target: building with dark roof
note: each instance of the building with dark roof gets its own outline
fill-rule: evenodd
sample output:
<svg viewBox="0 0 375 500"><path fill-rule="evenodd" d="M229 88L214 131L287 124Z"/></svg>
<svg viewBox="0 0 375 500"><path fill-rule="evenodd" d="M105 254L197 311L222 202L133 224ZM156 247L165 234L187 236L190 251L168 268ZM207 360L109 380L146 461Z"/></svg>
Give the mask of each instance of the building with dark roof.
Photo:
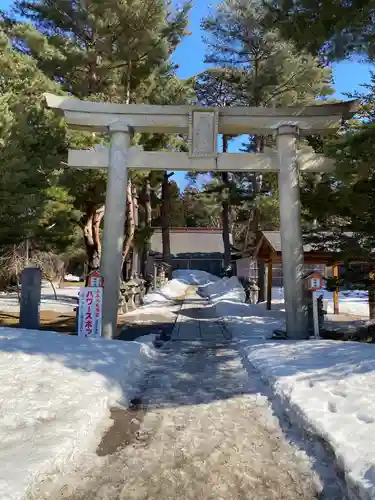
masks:
<svg viewBox="0 0 375 500"><path fill-rule="evenodd" d="M192 269L203 270L215 275L219 276L223 273L224 249L222 234L222 229L212 228L170 228L171 259L172 269ZM152 267L152 261L162 262L162 233L161 228L155 228L151 238L150 264Z"/></svg>

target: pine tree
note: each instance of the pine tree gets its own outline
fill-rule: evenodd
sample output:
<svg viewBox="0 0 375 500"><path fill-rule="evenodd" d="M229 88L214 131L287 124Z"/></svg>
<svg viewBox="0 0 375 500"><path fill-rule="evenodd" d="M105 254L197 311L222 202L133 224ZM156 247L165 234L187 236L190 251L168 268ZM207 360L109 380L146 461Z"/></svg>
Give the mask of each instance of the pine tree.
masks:
<svg viewBox="0 0 375 500"><path fill-rule="evenodd" d="M277 30L268 26L265 19L266 13L263 3L259 0L253 0L246 2L239 0L224 0L218 5L213 14L204 20L202 25L206 32L207 51L206 62L221 68L226 68L229 74L235 72L238 82L240 101L249 106L265 106L280 107L298 104L310 104L319 96L326 96L332 94L332 81L330 69L320 67L316 59L307 53L297 52L292 44L284 41Z"/></svg>
<svg viewBox="0 0 375 500"><path fill-rule="evenodd" d="M215 227L219 229L222 228L221 206L217 199L215 199L209 191L207 186L202 190L201 190L194 186L187 186L182 194L183 208L187 227Z"/></svg>
<svg viewBox="0 0 375 500"><path fill-rule="evenodd" d="M265 3L268 7L268 22L271 27L277 25L284 37L295 42L299 50L307 50L315 55L319 55L326 59L333 60L342 59L354 54L368 55L373 59L375 47L375 33L373 19L375 4L374 0L360 0L344 2L340 0L293 0L270 0Z"/></svg>
<svg viewBox="0 0 375 500"><path fill-rule="evenodd" d="M311 104L318 97L332 94L330 70L319 67L317 60L307 53L298 54L291 44L283 41L277 30L269 28L265 20L266 12L262 2L255 0L244 2L240 0L223 0L211 15L203 21L202 25L206 32L207 53L206 63L214 64L216 68L199 75L196 87L199 101L206 105L285 106L297 104ZM255 235L265 217L261 213L261 209L277 208L268 195L277 195L277 191L268 191L263 187L264 181L262 173L231 175L231 189L228 180L228 174L223 174L222 184L224 189L231 194L232 209L223 210L223 220L229 221L234 203L243 208L237 211L245 226L240 228L240 220L237 220L236 233L244 236L243 243L251 247L255 241ZM263 153L266 146L271 147L275 144L266 137L250 136L249 141L245 148L246 152ZM223 227L224 240L228 246L228 221ZM224 147L229 143L224 137ZM246 205L247 216L243 213ZM261 195L265 191L266 196Z"/></svg>
<svg viewBox="0 0 375 500"><path fill-rule="evenodd" d="M51 79L59 83L63 89L77 97L116 102L172 103L184 99L187 85L176 78L170 57L185 33L189 3L175 11L166 0L131 0L119 2L115 0L92 0L73 2L62 0L51 2L47 0L30 1L16 0L16 9L29 23L20 22L15 18L6 18L3 22L17 50L33 57L40 69ZM84 237L90 270L98 268L100 259L100 228L105 208L104 203L106 179L106 172L89 170L64 172L64 181L73 200L76 209L81 212L80 224ZM128 219L127 230L129 241L124 243L124 259L129 252L135 236L130 224L132 203L128 203ZM137 137L137 143L150 140ZM86 147L94 142L88 138ZM129 185L129 192L134 193L133 187ZM70 146L77 146L72 139ZM158 143L161 147L164 139Z"/></svg>
<svg viewBox="0 0 375 500"><path fill-rule="evenodd" d="M203 106L216 107L225 107L230 106L239 102L239 96L238 87L239 79L235 70L223 68L211 69L198 75L195 85L198 103ZM221 215L222 223L224 251L224 267L227 268L231 262L231 239L231 228L232 224L231 217L231 206L234 202L231 196L232 188L231 178L228 172L212 173L211 176L221 179L221 183L211 187L211 194L215 194L220 197L221 205ZM222 138L222 152L227 154L230 138L229 136L224 135Z"/></svg>
<svg viewBox="0 0 375 500"><path fill-rule="evenodd" d="M357 288L367 289L369 293L369 311L371 319L375 319L375 282L372 278L375 271L375 173L375 75L373 75L371 84L363 86L367 89L365 94L352 96L361 99L362 106L358 118L350 123L346 132L339 134L324 145L325 154L335 159L336 168L334 173L322 174L320 181L311 182L303 191L302 201L305 219L309 221L317 221L318 231L311 230L311 226L306 228L306 236L315 247L337 252L338 258L344 260L347 271L345 278L346 283ZM351 265L362 262L362 266Z"/></svg>
<svg viewBox="0 0 375 500"><path fill-rule="evenodd" d="M40 71L32 58L14 51L5 33L0 30L0 108L1 112L0 125L0 193L2 209L0 215L1 237L1 249L5 250L11 245L16 245L28 240L42 250L63 250L71 241L74 212L71 199L66 190L60 185L61 163L66 154L67 148L66 130L62 121L46 108L43 98L44 91L59 92L59 87ZM53 225L53 232L47 229Z"/></svg>
<svg viewBox="0 0 375 500"><path fill-rule="evenodd" d="M155 71L162 67L167 68L170 56L184 35L187 22L187 16L190 6L187 2L179 11L173 11L165 0L129 0L120 2L116 0L88 0L82 1L50 0L15 0L16 12L31 23L20 23L13 19L6 23L19 51L29 53L38 63L39 68L52 79L56 80L67 91L80 98L86 97L125 102L137 102L137 88Z"/></svg>

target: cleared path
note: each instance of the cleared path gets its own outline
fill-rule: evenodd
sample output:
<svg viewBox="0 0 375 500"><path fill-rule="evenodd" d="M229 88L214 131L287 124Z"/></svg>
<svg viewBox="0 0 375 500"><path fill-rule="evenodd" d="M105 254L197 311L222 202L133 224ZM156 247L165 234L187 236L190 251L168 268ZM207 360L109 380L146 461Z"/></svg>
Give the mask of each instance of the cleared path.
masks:
<svg viewBox="0 0 375 500"><path fill-rule="evenodd" d="M194 287L191 287L188 291L185 299L180 310L172 336L172 341L198 341L215 343L226 342L230 339L230 334L226 329L224 324L214 315L211 307L206 307L208 302L197 295Z"/></svg>
<svg viewBox="0 0 375 500"><path fill-rule="evenodd" d="M151 367L132 411L113 412L115 423L98 449L99 455L106 455L103 466L89 468L75 485L62 489L59 494L47 497L75 500L178 500L239 500L243 499L272 500L316 499L312 473L307 458L287 443L271 410L267 398L261 395L264 389L256 374L244 369L240 355L232 345L224 327L212 318L212 314L205 315L206 301L190 293L181 311L172 340L161 350L159 358Z"/></svg>

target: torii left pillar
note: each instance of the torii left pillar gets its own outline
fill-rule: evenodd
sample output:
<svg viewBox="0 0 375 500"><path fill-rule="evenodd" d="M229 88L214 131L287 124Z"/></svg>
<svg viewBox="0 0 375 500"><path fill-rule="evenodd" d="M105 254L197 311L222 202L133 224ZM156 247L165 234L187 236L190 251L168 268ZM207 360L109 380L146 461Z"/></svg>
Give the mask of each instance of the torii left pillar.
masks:
<svg viewBox="0 0 375 500"><path fill-rule="evenodd" d="M285 125L280 127L277 132L277 149L280 165L278 180L280 215L280 228L282 252L282 260L284 287L284 294L286 306L286 328L288 338L296 340L308 338L306 307L303 302L303 279L304 255L301 228L301 218L299 173L296 146L299 131L296 126Z"/></svg>
<svg viewBox="0 0 375 500"><path fill-rule="evenodd" d="M132 137L132 129L122 121L116 121L109 126L111 138L109 163L105 209L103 238L101 262L101 272L104 279L102 325L103 336L109 339L113 338L117 331L118 304L120 289L120 279L122 267L123 244L126 208L126 197L128 177L128 153Z"/></svg>

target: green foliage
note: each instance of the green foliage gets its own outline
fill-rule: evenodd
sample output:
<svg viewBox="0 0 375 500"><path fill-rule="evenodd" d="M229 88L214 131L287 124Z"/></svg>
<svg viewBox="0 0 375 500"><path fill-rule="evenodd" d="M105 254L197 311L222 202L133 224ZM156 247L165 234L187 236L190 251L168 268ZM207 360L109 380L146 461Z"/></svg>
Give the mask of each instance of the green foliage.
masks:
<svg viewBox="0 0 375 500"><path fill-rule="evenodd" d="M277 107L315 103L318 98L325 98L333 93L331 70L320 66L316 58L305 52L298 53L292 44L284 40L277 29L267 23L267 11L261 1L223 0L202 23L206 36L207 49L206 62L215 65L213 69L208 70L198 76L195 85L198 103L208 106L231 106L236 105ZM207 190L218 204L222 204L224 212L229 202L232 218L235 244L239 247L254 244L254 235L258 229L277 229L279 225L278 192L275 174L246 173L226 175L225 182L220 182L222 174L214 173L211 178L220 180L206 182ZM252 135L242 151L249 153L262 153L267 148L275 148L274 139ZM230 137L223 137L223 151L226 151Z"/></svg>
<svg viewBox="0 0 375 500"><path fill-rule="evenodd" d="M317 245L337 251L339 256L345 261L348 269L344 279L357 287L374 288L374 281L369 277L369 273L375 269L375 128L374 106L375 100L375 77L370 84L366 86L367 93L361 97L362 105L360 115L363 120L359 122L353 121L345 133L340 134L325 145L325 153L333 158L336 163L336 171L331 174L324 174L320 180L311 183L303 192L303 200L304 210L309 220L315 220L323 233L310 235L310 239ZM362 262L366 267L350 266L353 262Z"/></svg>
<svg viewBox="0 0 375 500"><path fill-rule="evenodd" d="M171 61L171 55L186 33L187 17L190 7L189 1L176 10L168 0L91 0L87 2L69 2L65 0L16 0L14 14L7 16L3 15L1 24L12 41L13 47L22 57L27 57L50 86L48 90L56 93L62 90L82 99L100 100L112 102L170 104L185 103L193 97L191 80L181 81L175 76L175 67ZM107 173L100 170L79 170L61 169L60 164L65 158L68 143L71 148L88 148L99 142L108 143L108 138L86 133L66 132L63 126L64 146L62 153L58 156L55 150L59 142L59 136L54 137L55 129L51 126L50 131L53 143L50 166L55 166L47 180L53 182L44 193L50 196L48 207L53 213L54 234L62 245L64 229L67 243L77 243L75 223L82 228L89 261L99 256L100 243L92 238L95 213L102 212L105 199ZM146 150L177 149L181 139L154 134L150 136L136 136L133 141L144 146ZM9 126L6 110L7 103L0 103L0 111L4 109L3 118L0 122L0 138L4 137ZM141 188L146 172L130 172L132 182ZM43 214L43 224L50 227L50 218ZM156 176L154 180L154 187L160 182ZM66 208L65 221L63 208Z"/></svg>
<svg viewBox="0 0 375 500"><path fill-rule="evenodd" d="M37 62L41 70L52 79L56 80L64 89L81 98L96 95L98 99L105 100L136 102L138 95L138 87L154 73L164 67L164 72L170 72L169 61L170 53L175 49L185 32L190 4L184 4L180 10L174 11L166 0L90 0L90 2L68 2L64 0L34 0L30 1L16 0L16 12L28 20L30 24L20 23L13 19L7 23L8 29L19 50L31 54Z"/></svg>
<svg viewBox="0 0 375 500"><path fill-rule="evenodd" d="M270 26L276 26L280 29L283 36L294 41L299 51L305 49L315 55L319 54L330 60L343 59L352 54L368 54L370 58L374 56L375 42L375 33L373 19L375 4L374 0L352 0L348 1L336 0L266 0L266 4L270 9L266 20Z"/></svg>
<svg viewBox="0 0 375 500"><path fill-rule="evenodd" d="M297 52L292 44L284 41L277 30L266 22L266 11L263 4L260 0L245 2L241 0L223 0L209 17L204 20L202 25L207 34L207 51L206 62L225 69L229 75L241 102L249 106L282 106L311 103L318 97L331 95L333 91L331 87L332 79L330 69L319 66L316 59L305 52Z"/></svg>
<svg viewBox="0 0 375 500"><path fill-rule="evenodd" d="M233 68L211 68L197 75L194 87L196 94L198 104L202 106L213 107L227 107L233 105L238 105L241 101L241 91L242 75Z"/></svg>
<svg viewBox="0 0 375 500"><path fill-rule="evenodd" d="M28 238L36 237L40 244L51 244L51 233L48 229L52 222L61 227L71 209L71 201L65 192L58 186L60 163L65 157L67 149L66 132L63 122L45 107L42 93L48 91L59 92L59 88L41 73L32 58L15 52L11 47L4 33L0 33L2 49L0 56L0 107L2 111L0 121L0 201L2 209L0 213L1 243L3 250L10 245L16 245Z"/></svg>
<svg viewBox="0 0 375 500"><path fill-rule="evenodd" d="M207 189L201 190L193 186L187 186L182 194L183 200L184 211L186 218L186 226L191 227L221 227L221 209L220 205L207 191Z"/></svg>

